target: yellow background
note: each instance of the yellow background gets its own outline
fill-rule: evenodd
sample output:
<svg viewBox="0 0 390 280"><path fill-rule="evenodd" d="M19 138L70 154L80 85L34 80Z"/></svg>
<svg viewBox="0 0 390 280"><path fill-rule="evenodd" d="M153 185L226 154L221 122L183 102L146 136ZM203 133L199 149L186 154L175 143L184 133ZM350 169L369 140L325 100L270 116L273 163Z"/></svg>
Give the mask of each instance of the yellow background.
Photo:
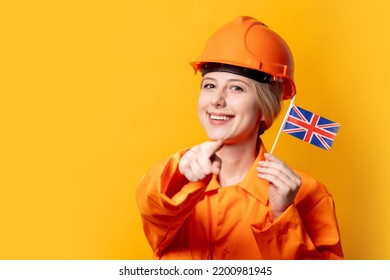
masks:
<svg viewBox="0 0 390 280"><path fill-rule="evenodd" d="M389 108L390 22L388 1L286 0L228 1L224 0L108 1L38 1L2 1L0 7L0 259L150 259L151 252L144 237L134 197L135 188L140 177L154 162L168 156L177 150L206 140L197 118L196 106L200 77L194 75L188 63L199 55L212 31L239 15L250 15L263 21L287 41L293 52L296 64L297 105L340 123L341 127L331 151L327 152L282 133L274 153L291 165L306 171L325 183L334 196L346 259L390 259L390 184L388 134ZM280 117L263 139L270 150L281 121Z"/></svg>

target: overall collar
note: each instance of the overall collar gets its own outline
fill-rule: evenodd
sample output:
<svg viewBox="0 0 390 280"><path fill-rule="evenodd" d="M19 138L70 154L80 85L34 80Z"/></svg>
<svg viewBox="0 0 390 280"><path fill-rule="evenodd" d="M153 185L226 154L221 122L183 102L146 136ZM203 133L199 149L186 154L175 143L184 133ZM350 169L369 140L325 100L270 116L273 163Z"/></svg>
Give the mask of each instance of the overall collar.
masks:
<svg viewBox="0 0 390 280"><path fill-rule="evenodd" d="M256 159L247 173L244 178L242 182L235 185L240 187L249 193L265 205L267 204L268 198L268 188L269 182L265 180L258 178L256 168L259 161L265 160L264 154L266 150L262 142L261 143L259 153ZM206 188L205 192L217 191L221 187L218 182L217 176L214 175L209 183L208 187ZM229 188L234 186L226 186Z"/></svg>

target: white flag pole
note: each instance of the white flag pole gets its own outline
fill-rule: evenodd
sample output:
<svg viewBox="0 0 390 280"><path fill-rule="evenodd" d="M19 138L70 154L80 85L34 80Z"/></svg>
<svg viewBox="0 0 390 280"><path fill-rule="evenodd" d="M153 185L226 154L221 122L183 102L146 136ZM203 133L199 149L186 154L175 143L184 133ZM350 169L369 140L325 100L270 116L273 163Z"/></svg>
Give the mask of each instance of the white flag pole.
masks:
<svg viewBox="0 0 390 280"><path fill-rule="evenodd" d="M284 118L277 135L275 140L274 141L273 145L270 151L270 154L274 153L273 152L280 135L281 132L284 126L289 114L291 109L294 104L295 96L294 94L294 97L291 99L290 104L288 108Z"/></svg>

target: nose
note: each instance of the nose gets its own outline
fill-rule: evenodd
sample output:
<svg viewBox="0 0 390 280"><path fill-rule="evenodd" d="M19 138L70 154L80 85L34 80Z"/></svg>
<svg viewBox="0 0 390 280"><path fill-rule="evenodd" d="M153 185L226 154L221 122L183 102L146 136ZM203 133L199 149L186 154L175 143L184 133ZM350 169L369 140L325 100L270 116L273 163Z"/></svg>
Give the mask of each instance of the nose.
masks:
<svg viewBox="0 0 390 280"><path fill-rule="evenodd" d="M226 105L226 90L223 86L222 88L216 91L213 96L211 101L211 105L215 107L225 107Z"/></svg>

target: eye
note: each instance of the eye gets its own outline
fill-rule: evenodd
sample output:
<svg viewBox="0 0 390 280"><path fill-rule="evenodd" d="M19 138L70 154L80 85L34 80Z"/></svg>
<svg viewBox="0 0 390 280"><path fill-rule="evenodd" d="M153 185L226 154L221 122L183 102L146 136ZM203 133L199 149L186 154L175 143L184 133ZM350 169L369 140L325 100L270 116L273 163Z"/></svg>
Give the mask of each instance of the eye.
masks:
<svg viewBox="0 0 390 280"><path fill-rule="evenodd" d="M235 85L230 88L234 91L244 91L242 87Z"/></svg>
<svg viewBox="0 0 390 280"><path fill-rule="evenodd" d="M210 89L215 88L215 85L211 83L207 83L203 85L203 88L206 89Z"/></svg>

